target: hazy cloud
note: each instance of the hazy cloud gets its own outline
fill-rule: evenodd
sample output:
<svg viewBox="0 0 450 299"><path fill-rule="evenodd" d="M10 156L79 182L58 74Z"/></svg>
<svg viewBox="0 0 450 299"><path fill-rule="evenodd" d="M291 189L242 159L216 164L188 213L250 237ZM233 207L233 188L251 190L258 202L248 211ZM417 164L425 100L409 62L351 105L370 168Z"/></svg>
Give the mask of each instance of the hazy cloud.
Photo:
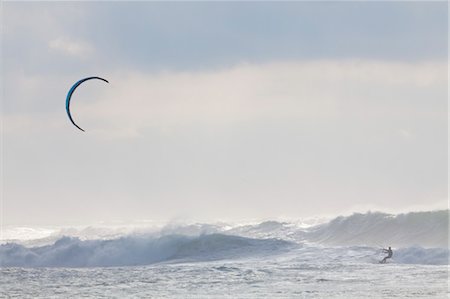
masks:
<svg viewBox="0 0 450 299"><path fill-rule="evenodd" d="M87 43L82 41L73 41L67 38L63 37L59 37L59 38L51 40L49 44L50 49L63 52L65 54L78 57L79 58L84 58L89 55L93 52L93 47Z"/></svg>

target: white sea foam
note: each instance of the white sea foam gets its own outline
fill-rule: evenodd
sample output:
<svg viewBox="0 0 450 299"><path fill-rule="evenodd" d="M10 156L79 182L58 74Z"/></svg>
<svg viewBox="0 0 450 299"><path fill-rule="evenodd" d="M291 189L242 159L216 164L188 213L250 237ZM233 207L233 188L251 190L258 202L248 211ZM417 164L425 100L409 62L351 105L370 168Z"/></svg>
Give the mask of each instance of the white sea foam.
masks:
<svg viewBox="0 0 450 299"><path fill-rule="evenodd" d="M5 244L0 246L0 265L4 267L18 266L23 267L85 267L146 265L160 262L175 261L203 261L219 259L238 259L244 257L278 253L285 251L294 244L285 241L274 239L254 239L218 234L211 234L193 237L178 235L169 235L157 238L149 237L126 237L110 240L87 240L83 241L77 238L63 237L51 245L28 248L14 243Z"/></svg>
<svg viewBox="0 0 450 299"><path fill-rule="evenodd" d="M373 246L382 245L387 245L400 247L413 246L417 245L424 247L448 247L449 219L449 210L441 210L443 211L423 212L416 212L404 214L394 215L376 212L363 214L358 213L345 217L338 217L327 223L313 227L307 231L298 233L299 237L303 238L311 242L317 242L322 244L335 245L369 245Z"/></svg>
<svg viewBox="0 0 450 299"><path fill-rule="evenodd" d="M0 246L0 265L4 267L13 266L32 267L37 266L74 267L146 265L163 262L200 261L215 259L236 259L283 253L296 248L295 253L298 258L311 261L320 260L325 261L329 257L335 257L335 261L377 262L381 258L379 246L394 246L395 252L392 262L400 264L418 264L441 265L448 264L448 211L434 211L393 215L381 213L354 214L346 217L338 217L326 223L306 227L300 222L265 221L260 223L235 225L223 223L215 224L171 224L165 225L93 226L85 227L33 229L11 228L6 235L10 240L3 240L4 244Z"/></svg>
<svg viewBox="0 0 450 299"><path fill-rule="evenodd" d="M395 255L393 258L393 262L404 264L412 264L435 265L449 265L449 250L446 248L433 248L411 247L407 248L401 248L395 251Z"/></svg>

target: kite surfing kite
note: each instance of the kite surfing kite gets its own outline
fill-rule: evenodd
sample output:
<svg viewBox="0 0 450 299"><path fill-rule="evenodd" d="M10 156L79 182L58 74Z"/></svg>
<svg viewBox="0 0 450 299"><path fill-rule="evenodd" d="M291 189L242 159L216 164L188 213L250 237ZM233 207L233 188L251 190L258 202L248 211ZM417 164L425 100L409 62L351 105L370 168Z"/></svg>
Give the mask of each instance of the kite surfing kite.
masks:
<svg viewBox="0 0 450 299"><path fill-rule="evenodd" d="M82 84L84 82L92 79L96 79L101 80L107 83L109 83L107 80L99 77L87 77L76 82L70 89L67 95L66 100L66 110L69 118L73 125L77 127L80 130L84 132L84 130L75 123L71 115L70 108L70 104L71 98L76 88Z"/></svg>

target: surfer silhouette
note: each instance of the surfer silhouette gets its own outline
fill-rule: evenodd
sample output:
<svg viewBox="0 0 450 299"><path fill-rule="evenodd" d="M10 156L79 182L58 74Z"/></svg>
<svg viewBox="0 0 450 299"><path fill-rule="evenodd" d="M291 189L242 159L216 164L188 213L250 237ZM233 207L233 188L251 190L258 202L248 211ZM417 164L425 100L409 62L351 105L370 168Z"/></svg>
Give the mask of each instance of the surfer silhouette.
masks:
<svg viewBox="0 0 450 299"><path fill-rule="evenodd" d="M393 255L393 251L390 246L388 249L383 249L383 253L387 253L387 256L383 258L380 262L380 263L384 264L388 258L392 258Z"/></svg>

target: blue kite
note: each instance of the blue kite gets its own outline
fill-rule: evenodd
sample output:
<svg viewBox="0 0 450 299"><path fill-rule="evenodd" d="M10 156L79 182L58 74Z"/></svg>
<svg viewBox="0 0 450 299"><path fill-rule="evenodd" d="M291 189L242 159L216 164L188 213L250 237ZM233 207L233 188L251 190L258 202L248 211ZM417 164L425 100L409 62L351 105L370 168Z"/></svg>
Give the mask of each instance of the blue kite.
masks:
<svg viewBox="0 0 450 299"><path fill-rule="evenodd" d="M84 132L84 130L75 123L71 115L70 110L70 102L72 95L77 87L81 85L84 82L93 79L98 79L103 81L107 83L109 83L107 80L99 77L87 77L76 82L70 89L67 95L66 100L66 110L69 118L73 125L77 127L80 130Z"/></svg>

